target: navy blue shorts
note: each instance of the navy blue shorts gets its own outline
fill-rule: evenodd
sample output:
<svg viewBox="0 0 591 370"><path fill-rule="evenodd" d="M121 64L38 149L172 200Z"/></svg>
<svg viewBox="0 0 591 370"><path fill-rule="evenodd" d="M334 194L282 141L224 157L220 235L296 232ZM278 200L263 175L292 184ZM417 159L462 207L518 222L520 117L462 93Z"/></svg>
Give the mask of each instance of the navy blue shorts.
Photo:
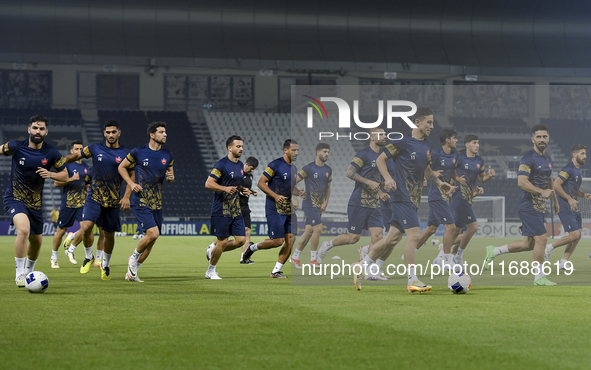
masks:
<svg viewBox="0 0 591 370"><path fill-rule="evenodd" d="M16 214L23 213L28 217L30 225L30 235L43 235L43 225L42 210L36 210L26 207L21 201L15 200L12 198L8 199L4 199L5 208L7 212L12 219ZM12 222L11 225L15 225Z"/></svg>
<svg viewBox="0 0 591 370"><path fill-rule="evenodd" d="M418 211L413 202L391 202L392 212L392 218L389 223L403 233L406 230L411 228L420 227L417 211Z"/></svg>
<svg viewBox="0 0 591 370"><path fill-rule="evenodd" d="M582 217L580 212L574 212L570 210L560 210L558 215L561 222L563 226L565 232L570 232L582 229Z"/></svg>
<svg viewBox="0 0 591 370"><path fill-rule="evenodd" d="M80 222L82 219L83 207L75 208L70 208L66 207L62 204L59 211L58 227L63 228L68 228L74 225L75 220L76 221Z"/></svg>
<svg viewBox="0 0 591 370"><path fill-rule="evenodd" d="M153 210L147 207L135 206L131 207L133 213L137 219L140 226L142 230L149 230L150 228L157 227L159 233L161 233L162 221L163 221L162 210Z"/></svg>
<svg viewBox="0 0 591 370"><path fill-rule="evenodd" d="M389 201L390 200L386 201L385 202L381 200L381 207L382 213L383 225L386 230L386 232L389 230L390 226L390 221L392 218L392 212L391 205Z"/></svg>
<svg viewBox="0 0 591 370"><path fill-rule="evenodd" d="M519 217L522 223L522 236L533 236L546 235L547 232L544 221L544 213L539 212L534 210L522 210L518 211Z"/></svg>
<svg viewBox="0 0 591 370"><path fill-rule="evenodd" d="M215 236L219 239L225 239L231 236L245 236L245 229L244 220L242 215L239 215L233 218L221 216L211 216L211 235Z"/></svg>
<svg viewBox="0 0 591 370"><path fill-rule="evenodd" d="M306 218L306 224L309 224L313 227L317 225L322 223L321 215L318 208L314 207L305 207L307 208L303 208Z"/></svg>
<svg viewBox="0 0 591 370"><path fill-rule="evenodd" d="M383 223L382 212L380 208L367 208L359 206L353 206L349 205L347 208L348 216L348 227L349 233L359 235L363 232L364 229L375 228L383 229Z"/></svg>
<svg viewBox="0 0 591 370"><path fill-rule="evenodd" d="M266 216L267 220L268 228L268 235L270 239L286 238L285 237L286 234L292 234L292 215L273 214L273 215ZM297 220L295 226L297 231Z"/></svg>
<svg viewBox="0 0 591 370"><path fill-rule="evenodd" d="M92 222L106 232L117 232L121 231L121 224L119 215L120 211L120 207L107 208L109 207L103 207L98 203L89 197L87 197L83 210L82 221L90 221Z"/></svg>
<svg viewBox="0 0 591 370"><path fill-rule="evenodd" d="M465 199L452 198L450 203L452 212L454 217L454 222L457 227L462 228L467 225L478 221L473 211L472 205Z"/></svg>
<svg viewBox="0 0 591 370"><path fill-rule="evenodd" d="M444 200L436 200L434 201L429 201L428 204L429 204L428 225L432 225L437 227L441 224L454 224L455 220L452 212L450 203Z"/></svg>

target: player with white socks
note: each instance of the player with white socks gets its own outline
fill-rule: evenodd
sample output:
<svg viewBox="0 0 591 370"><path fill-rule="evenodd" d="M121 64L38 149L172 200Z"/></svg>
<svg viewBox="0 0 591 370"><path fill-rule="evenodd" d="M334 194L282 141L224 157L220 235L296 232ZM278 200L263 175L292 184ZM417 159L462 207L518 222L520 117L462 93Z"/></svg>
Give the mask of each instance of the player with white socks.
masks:
<svg viewBox="0 0 591 370"><path fill-rule="evenodd" d="M70 232L63 241L62 245L65 249L66 256L68 256L70 263L76 265L77 261L74 254L77 247L82 241L82 234L78 231L74 233ZM105 235L102 229L99 226L99 238L96 247L97 250L95 260L93 264L94 267L99 267L101 264L104 257L104 243Z"/></svg>
<svg viewBox="0 0 591 370"><path fill-rule="evenodd" d="M569 234L552 243L546 245L545 254L545 260L548 261L551 253L555 248L566 245L564 253L559 265L559 269L565 270L565 264L570 258L582 236L582 218L577 199L579 196L591 200L591 194L582 192L580 188L582 180L582 173L579 167L585 164L586 160L586 146L580 144L576 144L571 147L572 160L559 172L559 174L554 181L554 188L558 195L558 200L560 207L559 217L563 226L564 231Z"/></svg>
<svg viewBox="0 0 591 370"><path fill-rule="evenodd" d="M149 143L140 147L132 149L118 167L118 172L133 192L131 196L131 208L145 234L128 260L128 269L124 279L131 282L144 282L137 276L137 271L150 253L161 232L162 220L162 185L165 179L168 183L172 183L175 179L173 166L174 160L172 152L162 146L167 141L166 122L152 122L148 126ZM128 171L134 167L135 181L129 176Z"/></svg>
<svg viewBox="0 0 591 370"><path fill-rule="evenodd" d="M45 179L49 178L60 181L67 181L68 175L64 159L58 150L44 142L48 132L47 120L44 116L36 115L31 118L28 127L29 138L21 141L12 140L0 146L0 153L5 156L12 156L11 178L4 197L5 208L16 230L15 249L15 261L16 273L15 282L18 287L25 287L25 275L33 271L42 245L43 222L42 209L43 190ZM52 167L59 172L49 172Z"/></svg>
<svg viewBox="0 0 591 370"><path fill-rule="evenodd" d="M546 228L544 220L544 216L546 209L546 199L552 197L554 213L559 214L560 208L553 188L552 175L552 160L545 152L549 142L549 130L546 125L538 124L531 128L534 148L524 155L520 162L518 174L518 185L522 190L519 198L518 211L522 223L524 240L515 241L500 247L486 246L485 269L489 269L492 261L501 254L533 250L534 261L539 263L539 272L534 279L534 286L553 286L557 284L545 278L542 267L544 260L545 248L547 243Z"/></svg>

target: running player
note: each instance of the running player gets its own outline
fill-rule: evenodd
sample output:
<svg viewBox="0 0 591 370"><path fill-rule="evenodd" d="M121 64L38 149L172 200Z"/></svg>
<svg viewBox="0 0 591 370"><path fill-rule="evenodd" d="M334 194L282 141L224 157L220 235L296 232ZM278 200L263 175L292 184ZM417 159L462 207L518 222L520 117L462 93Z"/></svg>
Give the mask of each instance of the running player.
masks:
<svg viewBox="0 0 591 370"><path fill-rule="evenodd" d="M458 177L464 179L460 184L460 189L454 193L451 199L451 206L453 213L455 224L455 230L454 237L450 242L460 233L463 227L467 227L463 235L457 252L453 260L455 264L463 265L463 253L478 228L477 220L472 207L474 193L477 192L476 181L478 178L484 184L496 175L490 164L486 175L484 169L484 162L482 158L476 154L479 152L479 136L471 134L465 136L464 141L466 149L459 152L455 170ZM449 250L445 250L448 255L445 257L449 259Z"/></svg>
<svg viewBox="0 0 591 370"><path fill-rule="evenodd" d="M53 249L50 262L52 268L59 268L58 259L58 250L64 235L69 227L73 226L75 221L81 222L82 210L87 192L87 188L91 178L91 171L86 164L80 160L73 163L67 164L68 178L66 182L57 181L54 183L55 187L62 187L63 189L58 221L58 227L53 238ZM70 153L80 153L84 147L82 141L73 141L71 144Z"/></svg>
<svg viewBox="0 0 591 370"><path fill-rule="evenodd" d="M518 211L522 224L522 230L523 240L517 241L498 247L486 246L485 269L489 268L491 263L496 256L506 253L513 253L533 250L534 261L540 264L538 273L533 281L535 286L552 286L557 285L545 277L542 267L547 243L546 228L544 221L544 217L546 209L546 199L552 197L554 213L559 214L560 208L554 192L552 178L552 160L545 152L549 142L549 128L541 123L532 127L532 140L534 147L521 159L518 174L518 185L522 190L519 198Z"/></svg>
<svg viewBox="0 0 591 370"><path fill-rule="evenodd" d="M254 261L250 260L243 260L243 254L247 247L253 244L250 239L251 233L251 218L249 204L250 195L258 196L258 191L252 189L253 176L252 174L258 166L259 162L255 157L248 157L244 166L244 175L242 185L243 193L241 193L239 198L241 211L245 225L245 242L242 247L242 251L240 259L240 264L254 264Z"/></svg>
<svg viewBox="0 0 591 370"><path fill-rule="evenodd" d="M89 191L87 195L80 224L80 231L85 249L85 258L80 269L81 274L87 274L95 259L92 253L94 237L93 228L95 224L103 230L105 236L104 241L104 250L102 263L100 267L102 280L111 280L110 271L110 261L114 247L114 233L121 231L119 212L129 209L129 197L132 189L127 187L124 197L120 200L121 178L118 171L118 166L129 153L128 149L120 145L119 140L121 133L119 122L109 119L104 125L104 135L106 139L105 143L95 143L85 147L81 153L73 153L66 157L66 162L71 163L86 158L92 157L93 165L93 176Z"/></svg>
<svg viewBox="0 0 591 370"><path fill-rule="evenodd" d="M349 166L346 176L355 182L355 187L350 197L347 210L348 216L348 233L339 235L333 240L323 242L317 256L317 262L321 264L331 247L354 244L358 242L364 229L369 231L371 239L370 246L382 238L383 225L382 212L380 208L380 199L386 200L390 197L379 188L382 178L376 165L376 161L380 154L380 150L386 143L386 136L383 129L378 127L367 130L370 136L370 144L365 148L355 155Z"/></svg>
<svg viewBox="0 0 591 370"><path fill-rule="evenodd" d="M405 232L407 236L404 257L407 268L408 278L407 291L412 292L427 292L433 288L421 282L416 275L415 260L416 249L420 236L419 222L417 212L421 197L424 178L434 183L448 194L454 190L450 184L439 179L439 172L432 171L430 167L431 157L431 143L427 138L433 128L433 111L428 107L417 107L417 112L413 117L413 121L417 127L407 134L400 140L390 142L382 151L376 162L379 171L385 180L384 186L387 191L394 190L394 196L390 198L392 213L391 227L386 237L377 242L369 248L369 253L361 262L367 272L366 280L376 279L376 275L371 273L371 266L381 257L388 254L401 239ZM395 179L393 179L388 171L386 161L395 158ZM359 276L355 276L355 283L358 290L360 287Z"/></svg>
<svg viewBox="0 0 591 370"><path fill-rule="evenodd" d="M211 214L211 233L216 236L216 241L209 246L206 252L206 256L209 262L208 269L205 274L206 279L221 280L216 271L217 263L223 252L231 251L242 246L245 240L245 229L244 220L240 210L239 195L242 191L241 187L243 178L244 166L239 159L243 151L243 141L240 136L232 135L226 141L226 146L228 150L228 155L217 162L209 175L205 184L206 189L214 191ZM229 236L234 236L234 240L229 240Z"/></svg>
<svg viewBox="0 0 591 370"><path fill-rule="evenodd" d="M250 245L244 253L243 259L249 259L256 250L263 249L269 249L282 246L280 250L278 260L270 275L273 278L288 278L282 273L281 269L289 257L295 234L292 229L297 233L297 222L292 204L292 194L305 197L306 193L296 188L297 169L295 165L299 150L299 144L294 140L289 139L284 142L283 149L284 155L270 163L265 170L258 183L258 188L266 194L266 216L268 225L269 239Z"/></svg>
<svg viewBox="0 0 591 370"><path fill-rule="evenodd" d="M41 115L37 115L30 118L28 128L29 139L21 141L10 141L1 146L1 153L6 156L12 156L11 179L4 196L4 202L5 208L15 227L17 235L15 241L15 259L16 273L15 282L18 287L25 287L25 275L33 271L42 245L43 222L42 211L42 196L45 179L49 178L59 181L66 181L68 177L64 159L58 150L43 141L48 133L48 119ZM49 171L52 167L56 169L58 173Z"/></svg>
<svg viewBox="0 0 591 370"><path fill-rule="evenodd" d="M175 180L173 167L174 159L171 151L161 147L167 142L166 122L154 122L148 125L147 131L149 138L149 144L133 149L119 165L118 172L127 185L132 190L131 201L131 208L141 227L145 236L141 239L133 253L128 260L128 269L125 276L125 280L133 282L143 282L136 273L149 255L161 232L162 222L162 185L165 179L170 183ZM135 180L132 180L128 173L134 168Z"/></svg>
<svg viewBox="0 0 591 370"><path fill-rule="evenodd" d="M316 260L317 251L320 235L322 231L322 222L321 215L327 208L330 196L332 177L332 168L325 164L328 158L330 149L329 144L323 143L319 143L316 147L316 160L305 166L299 171L297 182L304 180L307 197L303 202L303 209L306 216L306 225L304 233L299 239L297 248L290 259L290 263L297 268L301 268L300 259L300 255L311 238L311 256L310 264L319 266Z"/></svg>
<svg viewBox="0 0 591 370"><path fill-rule="evenodd" d="M586 160L586 146L580 144L576 144L571 147L572 159L559 173L553 184L555 190L558 194L558 200L560 208L559 218L567 235L552 243L546 245L545 254L545 260L548 261L551 253L555 248L566 245L564 253L559 265L559 269L564 270L565 264L570 258L582 236L582 218L577 199L580 196L585 198L591 201L591 195L580 190L582 179L582 173L579 167L585 164Z"/></svg>

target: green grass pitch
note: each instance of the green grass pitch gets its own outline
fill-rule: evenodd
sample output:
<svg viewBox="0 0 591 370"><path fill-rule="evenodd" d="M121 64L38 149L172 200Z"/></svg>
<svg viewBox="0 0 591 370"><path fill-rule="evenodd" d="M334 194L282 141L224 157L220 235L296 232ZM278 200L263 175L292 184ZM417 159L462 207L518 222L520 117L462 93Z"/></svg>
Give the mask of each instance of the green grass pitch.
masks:
<svg viewBox="0 0 591 370"><path fill-rule="evenodd" d="M278 250L255 252L255 265L240 265L238 250L223 255L218 266L221 282L204 279L207 263L204 253L210 237L161 237L139 275L145 283L129 283L124 280L127 259L137 242L130 237L118 237L111 265L113 281L101 281L99 269L93 267L88 275L78 274L84 251L79 248L75 253L80 264L72 266L61 249L59 253L60 270L49 266L51 238L47 236L36 269L49 275L50 285L45 294L30 294L14 285L14 237L0 237L0 368L8 369L289 369L591 369L589 312L591 288L579 284L591 281L588 240L581 241L573 257L576 272L569 279L554 274L548 277L558 283L575 280L572 286L543 287L525 286L490 286L495 282L484 276L474 276L472 289L467 295L453 295L442 283L426 294L407 294L404 284L364 286L358 293L352 286L292 286L292 279L270 279L269 274L276 260ZM503 239L474 239L464 257L481 262L486 244L503 244ZM332 250L328 258L336 254L346 259L354 259L357 247L350 246ZM417 255L417 262L425 262L436 254L436 248L429 243ZM399 264L403 246L397 246L388 262ZM532 261L531 251L502 258ZM296 271L286 265L284 272L290 276ZM560 259L561 249L551 256L553 261ZM301 257L303 262L309 255L309 245Z"/></svg>

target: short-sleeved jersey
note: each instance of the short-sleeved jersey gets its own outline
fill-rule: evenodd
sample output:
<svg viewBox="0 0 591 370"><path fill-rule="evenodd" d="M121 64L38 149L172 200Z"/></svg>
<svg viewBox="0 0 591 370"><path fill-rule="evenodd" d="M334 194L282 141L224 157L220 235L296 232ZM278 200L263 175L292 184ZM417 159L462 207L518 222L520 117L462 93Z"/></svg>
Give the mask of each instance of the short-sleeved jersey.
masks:
<svg viewBox="0 0 591 370"><path fill-rule="evenodd" d="M277 214L286 215L291 215L293 211L292 206L292 190L295 186L295 181L297 174L296 170L292 171L292 165L288 164L283 157L282 157L270 162L262 174L269 179L268 184L269 189L275 193L286 197L286 199L283 203L279 204L271 197L267 195L266 200L266 215L268 216Z"/></svg>
<svg viewBox="0 0 591 370"><path fill-rule="evenodd" d="M456 168L456 172L459 177L465 176L466 183L465 185L459 184L459 190L456 190L452 196L454 198L467 200L471 205L474 197L473 195L476 188L476 181L479 177L480 174L484 172L484 161L480 156L476 155L473 157L468 157L465 150L463 150L458 154L458 158Z"/></svg>
<svg viewBox="0 0 591 370"><path fill-rule="evenodd" d="M562 168L557 177L563 180L562 189L572 198L577 200L579 191L582 181L582 171L574 165L574 164L571 160L566 166ZM561 211L565 209L570 211L570 206L567 200L561 196L557 193L558 197L558 201Z"/></svg>
<svg viewBox="0 0 591 370"><path fill-rule="evenodd" d="M458 153L455 149L452 149L449 154L444 151L443 147L435 149L431 151L431 169L434 171L441 171L440 179L445 182L452 184L454 183L453 176L457 165ZM450 196L446 194L446 192L442 190L434 183L430 183L430 188L428 197L428 201L436 201L441 200L450 201Z"/></svg>
<svg viewBox="0 0 591 370"><path fill-rule="evenodd" d="M526 153L520 161L518 176L523 175L528 177L528 179L532 185L541 189L547 189L549 184L552 173L552 159L546 154L540 155L533 149ZM519 198L518 207L518 211L529 211L534 210L545 214L546 206L546 200L539 194L535 194L522 190Z"/></svg>
<svg viewBox="0 0 591 370"><path fill-rule="evenodd" d="M306 198L303 202L303 207L314 207L319 208L324 203L328 187L332 180L332 171L331 167L327 165L319 166L314 162L312 162L301 169L298 173L298 177L305 181Z"/></svg>
<svg viewBox="0 0 591 370"><path fill-rule="evenodd" d="M110 148L104 142L100 143L93 143L83 149L82 154L83 158L88 158L92 157L93 165L93 175L89 192L87 196L105 208L113 208L118 207L119 202L122 179L118 171L118 167L121 162L128 154L129 150L121 145L119 148Z"/></svg>
<svg viewBox="0 0 591 370"><path fill-rule="evenodd" d="M22 202L26 207L36 210L40 210L42 205L42 194L45 181L36 171L41 167L47 170L54 167L58 172L66 168L65 160L58 150L54 147L44 142L40 149L29 148L29 139L21 141L9 141L2 146L2 151L5 156L12 156L12 162L10 183L5 194L5 199L13 199Z"/></svg>
<svg viewBox="0 0 591 370"><path fill-rule="evenodd" d="M242 183L242 188L246 188L250 190L252 189L253 175L252 173L248 174L244 172ZM239 196L239 201L240 207L244 208L248 206L249 200L250 198L241 194Z"/></svg>
<svg viewBox="0 0 591 370"><path fill-rule="evenodd" d="M85 189L87 184L90 183L92 176L92 172L85 163L67 163L68 177L72 177L76 172L79 176L79 179L65 185L62 190L62 195L61 204L67 208L79 208L84 206L86 195Z"/></svg>
<svg viewBox="0 0 591 370"><path fill-rule="evenodd" d="M376 153L370 146L368 146L356 154L350 165L354 167L357 171L358 175L364 178L378 183L382 182L382 178L376 163L376 161L380 153ZM369 208L376 208L380 207L380 201L378 193L373 191L368 185L355 181L355 187L350 197L348 205Z"/></svg>
<svg viewBox="0 0 591 370"><path fill-rule="evenodd" d="M146 207L155 210L162 210L162 185L166 177L166 171L173 166L174 159L171 151L167 149L163 148L157 151L150 149L148 144L132 149L126 158L134 166L135 176L135 182L143 188L140 193L132 192L130 204L136 207Z"/></svg>
<svg viewBox="0 0 591 370"><path fill-rule="evenodd" d="M222 186L232 187L236 187L240 190L244 175L243 170L244 166L241 161L233 162L227 157L225 157L216 163L209 176L215 179L218 184ZM211 215L218 217L225 217L234 218L241 215L241 211L239 201L239 191L231 195L225 192L214 192L214 196L212 204Z"/></svg>
<svg viewBox="0 0 591 370"><path fill-rule="evenodd" d="M392 202L412 202L418 209L422 193L424 174L426 169L431 163L431 143L428 139L420 140L412 137L412 132L408 132L401 140L390 141L382 150L387 156L387 158L393 158L395 166L395 178L397 188L390 200Z"/></svg>

